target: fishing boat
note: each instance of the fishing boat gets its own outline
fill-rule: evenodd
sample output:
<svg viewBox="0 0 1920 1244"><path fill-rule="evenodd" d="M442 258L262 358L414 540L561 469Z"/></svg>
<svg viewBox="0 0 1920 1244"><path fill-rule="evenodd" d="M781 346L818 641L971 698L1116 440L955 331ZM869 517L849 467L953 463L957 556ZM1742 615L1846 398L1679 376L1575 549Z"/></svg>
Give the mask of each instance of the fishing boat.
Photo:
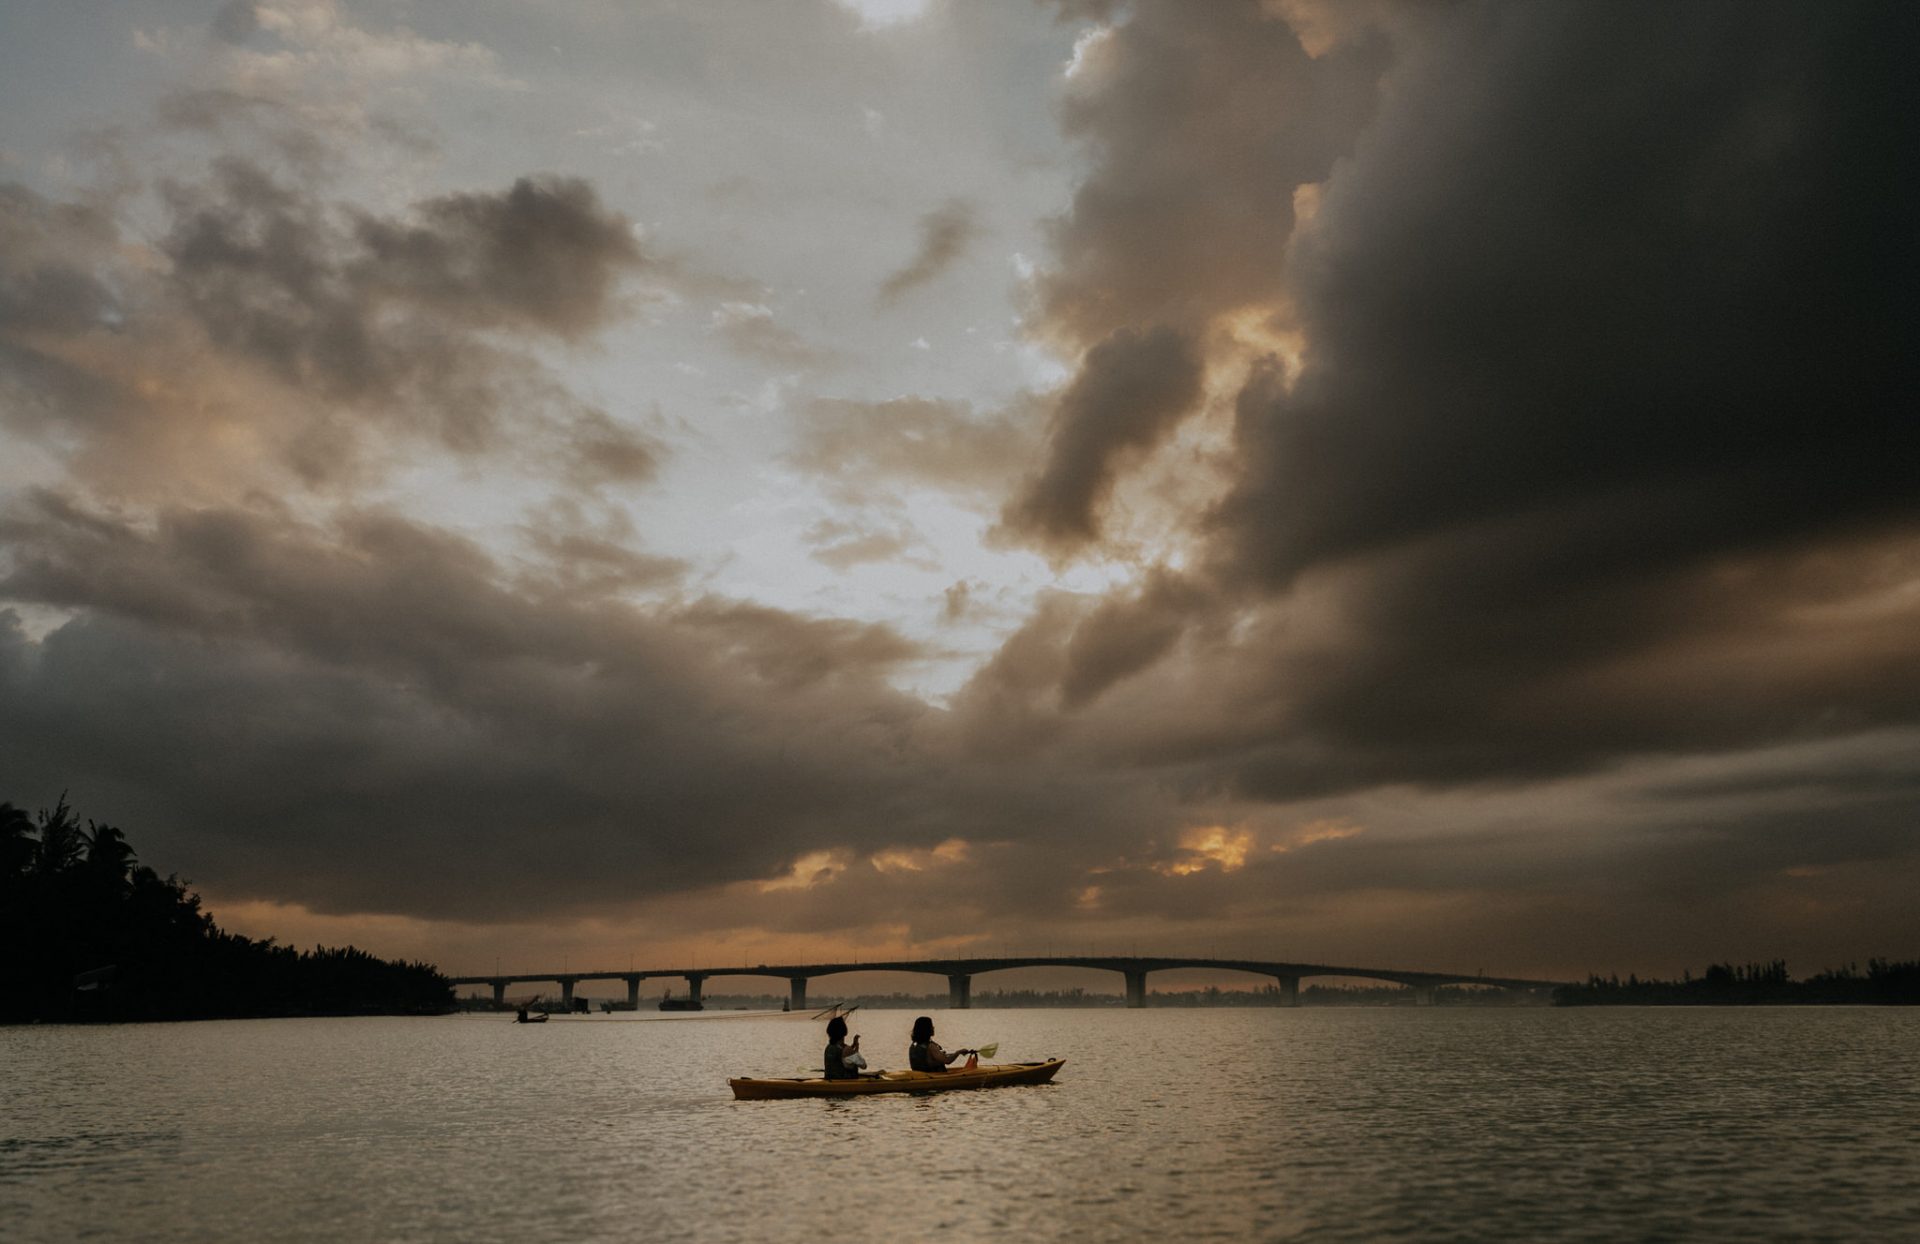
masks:
<svg viewBox="0 0 1920 1244"><path fill-rule="evenodd" d="M1065 1062L1064 1058L1038 1062L985 1065L973 1069L934 1073L911 1071L884 1071L852 1079L796 1078L731 1078L728 1082L738 1101L812 1097L838 1097L893 1093L920 1093L1047 1083Z"/></svg>

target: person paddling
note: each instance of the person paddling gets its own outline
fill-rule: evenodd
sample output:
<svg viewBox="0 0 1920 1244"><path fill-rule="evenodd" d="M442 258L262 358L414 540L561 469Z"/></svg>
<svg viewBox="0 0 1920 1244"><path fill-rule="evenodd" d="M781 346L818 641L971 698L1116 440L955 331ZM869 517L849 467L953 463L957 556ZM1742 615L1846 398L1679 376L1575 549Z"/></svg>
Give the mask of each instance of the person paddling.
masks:
<svg viewBox="0 0 1920 1244"><path fill-rule="evenodd" d="M934 1026L931 1017L921 1015L913 1024L909 1049L909 1065L912 1070L933 1073L946 1072L952 1062L964 1055L967 1059L965 1069L977 1067L976 1051L965 1049L947 1052L933 1040Z"/></svg>
<svg viewBox="0 0 1920 1244"><path fill-rule="evenodd" d="M866 1063L859 1049L859 1036L855 1036L850 1043L846 1041L848 1026L843 1016L835 1015L827 1024L828 1043L824 1052L824 1077L829 1080L850 1079L858 1078Z"/></svg>

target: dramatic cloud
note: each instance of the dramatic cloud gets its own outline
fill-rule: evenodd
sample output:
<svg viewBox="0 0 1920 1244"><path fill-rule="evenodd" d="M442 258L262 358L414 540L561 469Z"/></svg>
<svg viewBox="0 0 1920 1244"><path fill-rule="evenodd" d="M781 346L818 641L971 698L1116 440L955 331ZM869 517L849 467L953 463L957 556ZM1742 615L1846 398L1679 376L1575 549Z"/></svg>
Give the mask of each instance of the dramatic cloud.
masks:
<svg viewBox="0 0 1920 1244"><path fill-rule="evenodd" d="M1133 5L1125 21L1082 46L1064 105L1065 129L1098 158L1056 230L1057 265L1041 280L1039 331L1084 348L1118 330L1170 324L1192 329L1217 316L1245 306L1267 307L1281 296L1297 191L1326 179L1337 158L1349 151L1374 107L1375 83L1387 60L1378 40L1347 43L1318 58L1309 55L1279 9L1256 3L1184 4L1156 2Z"/></svg>
<svg viewBox="0 0 1920 1244"><path fill-rule="evenodd" d="M1205 520L1203 564L1172 611L1127 588L1099 607L1050 605L979 675L967 704L1080 707L1110 687L1110 666L1149 689L1055 728L1108 755L1219 759L1229 788L1268 800L1401 781L1442 783L1543 776L1676 749L1733 747L1910 722L1915 711L1915 489L1900 468L1906 367L1894 331L1915 286L1893 186L1910 162L1910 97L1873 14L1827 24L1781 8L1749 24L1714 10L1614 29L1600 12L1473 6L1392 24L1392 70L1382 79L1374 117L1328 174L1307 221L1269 180L1280 161L1221 158L1205 192L1167 198L1159 223L1202 254L1188 261L1199 313L1265 308L1301 334L1304 358L1253 364L1237 397L1230 488ZM1182 360L1177 401L1112 366L1143 353L1118 335L1092 350L1060 401L1045 467L1004 515L1008 528L1066 550L1099 535L1098 502L1195 398L1198 363ZM1133 20L1101 37L1076 71L1084 138L1108 156L1086 187L1133 175L1134 152L1186 152L1163 135L1213 115L1204 90L1145 116L1122 69L1167 14L1142 4ZM1100 217L1077 210L1065 223L1048 325L1078 302L1058 294L1108 236ZM1219 204L1261 197L1282 247L1266 260L1212 220ZM1200 37L1154 46L1155 80L1192 81L1221 52ZM1209 335L1196 343L1222 378L1245 338ZM1305 64L1286 32L1259 27L1275 66ZM1700 48L1725 44L1756 53L1703 66ZM1210 279L1242 261L1272 285ZM1144 297L1128 316L1150 324L1163 300ZM1198 698L1216 711L1188 718L1179 706ZM1328 151L1296 133L1287 150Z"/></svg>
<svg viewBox="0 0 1920 1244"><path fill-rule="evenodd" d="M1239 395L1240 480L1219 511L1221 573L1280 602L1312 582L1332 590L1338 630L1329 650L1281 656L1273 677L1307 730L1400 755L1401 775L1429 780L1592 763L1621 752L1727 746L1911 720L1920 702L1913 597L1920 499L1903 464L1919 446L1903 413L1912 368L1895 326L1910 315L1916 273L1895 188L1912 169L1915 92L1872 9L1816 22L1796 8L1678 10L1659 22L1616 23L1596 9L1465 8L1404 53L1389 108L1326 188L1318 216L1294 244L1291 289L1309 345L1305 369L1290 387L1269 370ZM1702 46L1735 49L1702 62Z"/></svg>
<svg viewBox="0 0 1920 1244"><path fill-rule="evenodd" d="M0 666L9 711L0 715L0 748L10 773L56 772L141 816L188 869L217 859L223 891L300 895L317 910L398 910L465 917L589 905L776 872L824 840L867 852L936 843L963 833L1018 838L1063 810L1056 783L1010 773L979 783L920 733L924 707L884 685L884 675L916 648L887 629L708 599L651 611L506 583L496 561L475 545L389 514L360 513L322 529L271 512L172 511L150 528L44 497L0 528L13 564L0 594L73 612L76 618L36 643L9 625ZM1108 801L1082 788L1087 815Z"/></svg>
<svg viewBox="0 0 1920 1244"><path fill-rule="evenodd" d="M0 799L78 798L239 911L420 937L390 952L495 954L506 940L747 955L757 939L797 954L978 948L992 941L1201 949L1537 973L1676 968L1716 956L1905 954L1920 863L1920 428L1911 417L1917 80L1902 57L1920 31L1911 5L1320 4L1310 0L929 6L884 34L832 5L519 15L418 14L285 1L227 6L206 32L141 31L143 121L76 139L39 118L0 196Z"/></svg>

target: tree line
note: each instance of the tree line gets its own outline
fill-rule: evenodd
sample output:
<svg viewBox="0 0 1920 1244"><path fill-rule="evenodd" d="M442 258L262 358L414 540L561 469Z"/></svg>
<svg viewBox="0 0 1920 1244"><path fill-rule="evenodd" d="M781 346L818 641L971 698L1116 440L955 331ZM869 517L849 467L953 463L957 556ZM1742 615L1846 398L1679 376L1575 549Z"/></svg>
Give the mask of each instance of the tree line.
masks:
<svg viewBox="0 0 1920 1244"><path fill-rule="evenodd" d="M1687 970L1680 981L1591 976L1585 984L1564 986L1554 992L1555 1005L1920 1005L1920 961L1893 961L1874 957L1862 972L1857 964L1826 970L1802 980L1791 979L1785 959L1743 964L1714 963L1698 979Z"/></svg>
<svg viewBox="0 0 1920 1244"><path fill-rule="evenodd" d="M142 864L121 828L78 818L63 796L53 809L32 815L10 803L0 803L0 1022L176 1020L243 1017L445 1013L453 1008L452 986L431 964L383 960L351 946L303 951L221 930L185 881Z"/></svg>

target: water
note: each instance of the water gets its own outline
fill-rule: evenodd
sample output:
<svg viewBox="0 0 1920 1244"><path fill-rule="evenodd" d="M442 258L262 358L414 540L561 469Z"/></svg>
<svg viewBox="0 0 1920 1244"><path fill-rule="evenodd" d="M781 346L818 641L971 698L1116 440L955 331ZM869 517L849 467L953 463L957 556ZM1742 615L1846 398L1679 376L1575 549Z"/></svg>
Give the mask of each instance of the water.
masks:
<svg viewBox="0 0 1920 1244"><path fill-rule="evenodd" d="M596 1016L523 1028L498 1017L263 1021L115 1027L0 1029L0 1236L9 1241L499 1240L554 1239L812 1240L1455 1239L1920 1239L1920 1011L1887 1009L1497 1010L1437 1009L951 1011L935 1015L948 1046L999 1042L1001 1061L1066 1056L1057 1084L973 1093L835 1101L733 1102L728 1074L792 1075L819 1062L820 1025L772 1016ZM910 1012L860 1012L855 1026L874 1065L902 1065Z"/></svg>

